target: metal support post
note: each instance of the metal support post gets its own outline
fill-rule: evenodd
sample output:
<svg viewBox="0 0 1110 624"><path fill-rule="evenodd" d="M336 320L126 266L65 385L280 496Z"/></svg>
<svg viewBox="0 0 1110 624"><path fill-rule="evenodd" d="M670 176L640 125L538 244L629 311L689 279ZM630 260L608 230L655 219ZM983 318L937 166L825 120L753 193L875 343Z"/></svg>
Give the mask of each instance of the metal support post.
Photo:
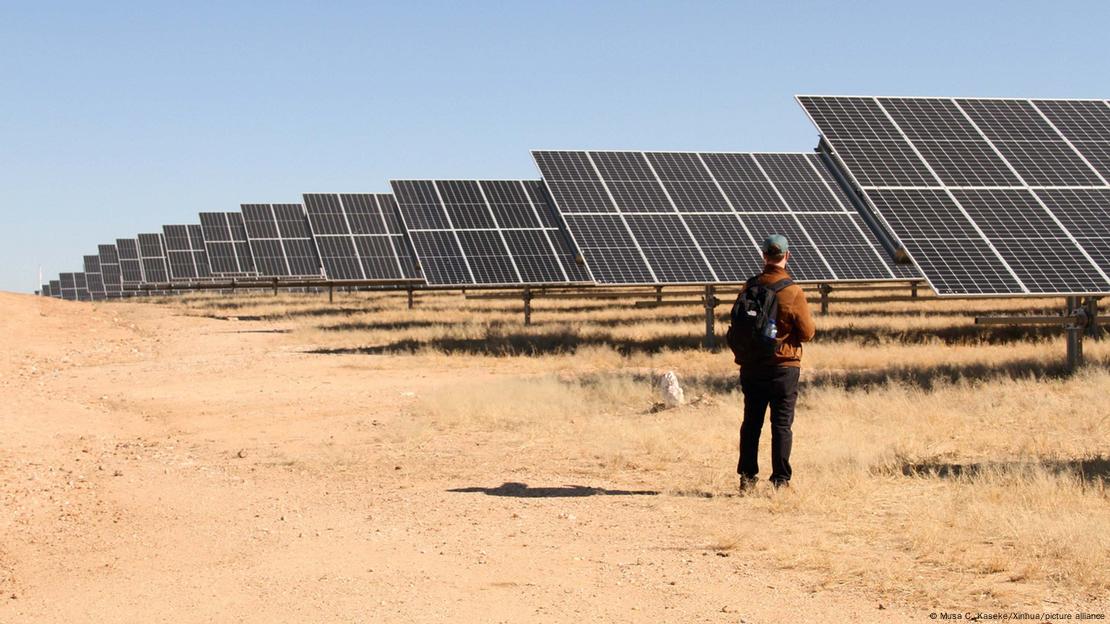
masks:
<svg viewBox="0 0 1110 624"><path fill-rule="evenodd" d="M658 302L662 302L662 293L663 287L660 285L656 285L655 288L656 295L655 300L658 304Z"/></svg>
<svg viewBox="0 0 1110 624"><path fill-rule="evenodd" d="M1087 317L1087 336L1097 340L1101 338L1101 330L1099 326L1099 297L1087 297L1084 302L1084 306Z"/></svg>
<svg viewBox="0 0 1110 624"><path fill-rule="evenodd" d="M528 287L524 287L523 292L524 326L527 326L531 325L532 306L532 301L533 297L531 289Z"/></svg>
<svg viewBox="0 0 1110 624"><path fill-rule="evenodd" d="M713 351L717 350L715 330L715 307L719 304L719 300L715 296L715 288L712 284L705 287L704 302L706 331L704 345L706 349Z"/></svg>
<svg viewBox="0 0 1110 624"><path fill-rule="evenodd" d="M827 284L820 284L818 288L820 295L820 312L822 316L828 314L829 306L829 294L832 290L832 287Z"/></svg>
<svg viewBox="0 0 1110 624"><path fill-rule="evenodd" d="M328 295L329 303L334 303L334 285L330 284L328 286Z"/></svg>
<svg viewBox="0 0 1110 624"><path fill-rule="evenodd" d="M1075 371L1083 364L1083 334L1086 328L1086 311L1080 304L1079 297L1066 297L1066 314L1068 321L1066 326L1067 366L1070 371Z"/></svg>
<svg viewBox="0 0 1110 624"><path fill-rule="evenodd" d="M918 281L910 281L911 295L912 298L918 298Z"/></svg>
<svg viewBox="0 0 1110 624"><path fill-rule="evenodd" d="M278 294L278 280L274 278L273 283L273 296L277 296Z"/></svg>
<svg viewBox="0 0 1110 624"><path fill-rule="evenodd" d="M407 287L407 301L408 309L413 309L414 305L414 293L413 288L411 285Z"/></svg>

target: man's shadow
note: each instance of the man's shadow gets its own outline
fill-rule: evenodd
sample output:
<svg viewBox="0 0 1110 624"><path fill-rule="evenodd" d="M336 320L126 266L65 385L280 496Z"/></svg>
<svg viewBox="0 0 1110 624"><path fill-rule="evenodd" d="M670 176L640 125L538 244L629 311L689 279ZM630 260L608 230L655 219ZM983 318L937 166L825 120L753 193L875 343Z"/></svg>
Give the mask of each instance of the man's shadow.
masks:
<svg viewBox="0 0 1110 624"><path fill-rule="evenodd" d="M530 487L525 483L507 482L495 488L475 487L457 488L448 490L449 492L466 493L480 493L491 496L498 496L522 498L548 498L602 496L608 495L621 496L653 496L658 495L659 491L643 490L614 490L576 485L568 485L560 487Z"/></svg>

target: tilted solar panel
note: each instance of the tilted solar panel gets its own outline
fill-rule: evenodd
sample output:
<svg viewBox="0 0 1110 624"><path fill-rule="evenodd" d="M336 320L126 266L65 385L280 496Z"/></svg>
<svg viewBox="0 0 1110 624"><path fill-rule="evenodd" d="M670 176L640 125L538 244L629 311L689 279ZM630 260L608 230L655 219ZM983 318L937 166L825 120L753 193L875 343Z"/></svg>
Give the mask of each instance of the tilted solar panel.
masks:
<svg viewBox="0 0 1110 624"><path fill-rule="evenodd" d="M798 101L818 128L831 155L860 192L869 209L883 222L939 295L992 295L1103 294L1110 291L1110 246L1106 224L1110 219L1110 189L1106 156L1110 151L1110 102L1102 100L1060 100L880 97L862 96L798 96Z"/></svg>
<svg viewBox="0 0 1110 624"><path fill-rule="evenodd" d="M76 298L79 301L92 301L92 296L88 288L88 283L86 274L83 272L76 272L72 274L75 286Z"/></svg>
<svg viewBox="0 0 1110 624"><path fill-rule="evenodd" d="M170 277L175 282L192 281L211 277L207 253L201 231L201 225L164 225L163 232L166 248L166 253Z"/></svg>
<svg viewBox="0 0 1110 624"><path fill-rule="evenodd" d="M145 283L163 284L169 282L169 274L166 260L163 236L159 233L144 233L137 236L139 253Z"/></svg>
<svg viewBox="0 0 1110 624"><path fill-rule="evenodd" d="M396 180L391 182L404 226L411 240L425 278L431 285L514 285L588 283L591 279L586 271L577 261L572 245L560 227L541 182L535 181L454 180Z"/></svg>
<svg viewBox="0 0 1110 624"><path fill-rule="evenodd" d="M107 298L107 294L102 277L100 263L99 255L87 255L83 257L83 263L85 270L86 284L92 300L103 300Z"/></svg>
<svg viewBox="0 0 1110 624"><path fill-rule="evenodd" d="M224 277L257 275L241 212L203 212L199 215L201 224L202 236L206 251L211 274Z"/></svg>
<svg viewBox="0 0 1110 624"><path fill-rule="evenodd" d="M557 208L597 282L612 284L740 283L762 269L760 243L769 234L784 234L791 244L790 272L800 281L878 281L905 279L857 217L854 206L816 153L717 153L610 151L532 151Z"/></svg>
<svg viewBox="0 0 1110 624"><path fill-rule="evenodd" d="M242 204L241 208L247 237L257 273L263 277L321 277L320 264L304 210L300 204Z"/></svg>
<svg viewBox="0 0 1110 624"><path fill-rule="evenodd" d="M420 280L410 243L400 223L396 202L391 194L312 194L304 194L304 205L326 278L333 281L381 281Z"/></svg>
<svg viewBox="0 0 1110 624"><path fill-rule="evenodd" d="M74 301L78 300L77 293L77 288L75 274L70 272L60 273L59 278L61 297L66 300L70 301Z"/></svg>
<svg viewBox="0 0 1110 624"><path fill-rule="evenodd" d="M122 284L123 283L119 257L116 245L112 244L103 244L98 246L98 254L100 262L101 272L105 290L107 297L111 299L119 298L123 295Z"/></svg>
<svg viewBox="0 0 1110 624"><path fill-rule="evenodd" d="M50 296L54 298L61 299L62 295L61 289L60 280L50 280L49 284L50 290Z"/></svg>
<svg viewBox="0 0 1110 624"><path fill-rule="evenodd" d="M122 284L126 286L132 286L141 284L145 282L142 265L139 254L138 243L136 239L117 239L116 246L120 265Z"/></svg>

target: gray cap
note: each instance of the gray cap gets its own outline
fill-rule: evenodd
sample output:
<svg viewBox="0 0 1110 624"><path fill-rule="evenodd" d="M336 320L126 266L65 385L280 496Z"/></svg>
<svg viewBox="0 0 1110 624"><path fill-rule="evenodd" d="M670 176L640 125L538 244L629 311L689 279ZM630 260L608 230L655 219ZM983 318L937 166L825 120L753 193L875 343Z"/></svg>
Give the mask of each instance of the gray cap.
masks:
<svg viewBox="0 0 1110 624"><path fill-rule="evenodd" d="M778 256L788 251L788 243L787 238L781 235L775 234L767 237L764 241L762 247L763 253L769 256Z"/></svg>

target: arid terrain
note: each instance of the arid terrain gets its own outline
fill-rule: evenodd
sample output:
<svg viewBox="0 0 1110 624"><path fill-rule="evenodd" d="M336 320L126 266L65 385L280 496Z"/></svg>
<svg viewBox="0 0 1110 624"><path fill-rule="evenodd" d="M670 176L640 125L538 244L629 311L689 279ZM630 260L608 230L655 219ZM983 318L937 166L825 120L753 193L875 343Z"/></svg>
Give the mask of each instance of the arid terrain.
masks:
<svg viewBox="0 0 1110 624"><path fill-rule="evenodd" d="M1047 328L973 326L974 314L1056 311L1057 300L834 302L831 314L818 318L818 340L806 349L802 396L795 425L794 488L735 496L735 452L741 400L730 356L701 350L702 310L693 304L640 309L623 300L536 299L533 326L523 326L518 301L468 300L460 293L422 294L408 311L403 294L337 293L334 304L321 294L192 295L147 302L75 303L0 293L0 622L926 622L933 611L1110 612L1110 340L1085 342L1090 366L1072 377L1063 371L1063 332ZM679 374L689 404L661 410L654 379L669 369Z"/></svg>

